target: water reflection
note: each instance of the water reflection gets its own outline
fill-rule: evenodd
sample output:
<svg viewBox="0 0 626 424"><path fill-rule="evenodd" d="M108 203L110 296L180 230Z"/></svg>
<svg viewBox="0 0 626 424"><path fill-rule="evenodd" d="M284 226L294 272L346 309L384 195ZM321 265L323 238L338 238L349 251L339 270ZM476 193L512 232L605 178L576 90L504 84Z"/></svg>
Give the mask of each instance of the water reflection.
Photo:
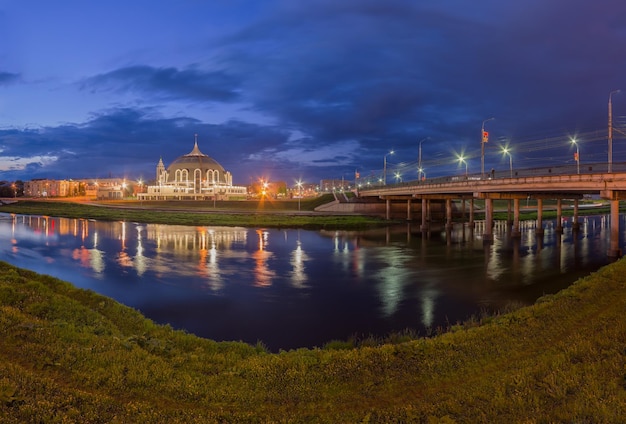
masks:
<svg viewBox="0 0 626 424"><path fill-rule="evenodd" d="M562 220L562 234L551 221L544 221L545 235L537 236L534 222L524 222L520 227L522 238L510 238L510 225L503 221L495 223L493 243L484 243L481 237L483 223L477 221L476 230L460 224L446 230L422 234L417 224L361 232L250 229L246 228L181 226L10 215L0 215L0 259L70 281L80 287L92 289L140 310L153 320L218 340L243 340L254 344L259 339L272 349L318 346L332 339L346 339L354 335L384 335L409 328L422 332L462 320L485 309L502 309L512 302L531 303L541 294L554 292L607 263L608 217L582 217L579 233L571 230L571 221Z"/></svg>

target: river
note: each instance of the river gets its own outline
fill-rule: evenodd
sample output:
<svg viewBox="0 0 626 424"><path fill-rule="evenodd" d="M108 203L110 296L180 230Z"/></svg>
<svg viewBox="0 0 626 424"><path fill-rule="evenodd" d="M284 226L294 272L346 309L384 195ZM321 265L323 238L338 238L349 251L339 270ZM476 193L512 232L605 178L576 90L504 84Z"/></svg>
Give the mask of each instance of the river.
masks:
<svg viewBox="0 0 626 424"><path fill-rule="evenodd" d="M214 340L239 340L253 344L261 342L272 351L321 346L329 341L372 336L380 338L407 329L422 335L480 314L532 303L543 294L554 293L611 261L606 255L609 239L608 216L581 217L581 231L572 233L570 221L565 220L563 235L555 232L555 221L544 221L545 236L536 238L534 223L522 222L522 239L511 239L503 222L496 222L493 243L484 244L479 229L472 231L459 224L449 233L438 231L422 235L417 224L367 231L317 231L227 227L193 227L0 214L0 260L68 281L78 287L93 290L138 310L152 320ZM620 216L621 228L625 228L624 217ZM624 233L619 245L624 249Z"/></svg>

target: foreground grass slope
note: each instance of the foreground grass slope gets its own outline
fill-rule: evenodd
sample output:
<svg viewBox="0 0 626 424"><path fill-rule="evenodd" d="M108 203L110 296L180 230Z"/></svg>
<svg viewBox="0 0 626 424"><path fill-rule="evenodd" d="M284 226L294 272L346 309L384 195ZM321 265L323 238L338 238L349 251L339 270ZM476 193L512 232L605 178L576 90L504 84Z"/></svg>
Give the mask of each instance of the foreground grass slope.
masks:
<svg viewBox="0 0 626 424"><path fill-rule="evenodd" d="M270 355L263 347L236 343L217 343L152 323L133 310L95 293L74 288L68 283L0 263L0 423L92 423L331 422L490 422L594 422L622 422L626 409L626 261L618 261L555 295L542 298L534 305L503 316L472 321L433 338L379 346L337 350L297 350Z"/></svg>

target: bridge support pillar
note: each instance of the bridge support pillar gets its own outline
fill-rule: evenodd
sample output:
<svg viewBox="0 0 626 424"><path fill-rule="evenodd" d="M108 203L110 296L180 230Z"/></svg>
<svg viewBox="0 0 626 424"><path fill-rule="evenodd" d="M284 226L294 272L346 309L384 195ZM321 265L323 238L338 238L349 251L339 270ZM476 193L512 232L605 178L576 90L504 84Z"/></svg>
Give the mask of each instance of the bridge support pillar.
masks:
<svg viewBox="0 0 626 424"><path fill-rule="evenodd" d="M563 233L562 220L562 201L559 197L559 199L557 199L557 203L556 232L559 233Z"/></svg>
<svg viewBox="0 0 626 424"><path fill-rule="evenodd" d="M428 199L422 197L421 202L421 231L423 232L427 232L428 230L428 226L427 222L429 211L428 203Z"/></svg>
<svg viewBox="0 0 626 424"><path fill-rule="evenodd" d="M447 198L446 201L446 223L445 227L447 231L448 230L452 229L453 225L452 220L452 202L451 198Z"/></svg>
<svg viewBox="0 0 626 424"><path fill-rule="evenodd" d="M483 235L483 243L491 243L493 240L493 201L490 197L485 200L485 227Z"/></svg>
<svg viewBox="0 0 626 424"><path fill-rule="evenodd" d="M572 225L572 230L575 232L579 231L580 227L580 225L578 221L578 214L579 200L575 198L574 203L574 213Z"/></svg>
<svg viewBox="0 0 626 424"><path fill-rule="evenodd" d="M411 221L412 219L412 212L411 208L412 204L410 197L408 200L407 198L407 221Z"/></svg>
<svg viewBox="0 0 626 424"><path fill-rule="evenodd" d="M474 198L471 198L470 201L469 220L468 225L470 228L474 228Z"/></svg>
<svg viewBox="0 0 626 424"><path fill-rule="evenodd" d="M521 237L521 234L519 225L520 203L518 197L513 200L514 205L513 206L513 211L514 215L513 219L511 236L515 238L517 238Z"/></svg>
<svg viewBox="0 0 626 424"><path fill-rule="evenodd" d="M386 201L386 220L390 220L391 212L391 200L387 198Z"/></svg>
<svg viewBox="0 0 626 424"><path fill-rule="evenodd" d="M535 231L536 235L542 236L544 233L543 222L542 224L543 218L542 214L543 212L543 199L539 198L538 200L537 198L537 216L536 227Z"/></svg>
<svg viewBox="0 0 626 424"><path fill-rule="evenodd" d="M463 198L461 199L462 205L462 213L461 222L464 223L465 221L466 202L465 198Z"/></svg>
<svg viewBox="0 0 626 424"><path fill-rule="evenodd" d="M510 198L507 203L507 228L511 228L512 224L511 213L512 205L512 201Z"/></svg>
<svg viewBox="0 0 626 424"><path fill-rule="evenodd" d="M610 257L616 258L621 257L622 253L619 247L619 200L610 200L610 247L607 254Z"/></svg>

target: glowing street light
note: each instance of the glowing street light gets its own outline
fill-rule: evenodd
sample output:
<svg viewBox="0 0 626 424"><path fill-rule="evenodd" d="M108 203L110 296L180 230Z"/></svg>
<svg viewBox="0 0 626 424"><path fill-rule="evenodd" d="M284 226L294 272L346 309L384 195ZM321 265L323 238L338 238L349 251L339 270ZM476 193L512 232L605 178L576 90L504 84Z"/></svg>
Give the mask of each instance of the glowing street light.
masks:
<svg viewBox="0 0 626 424"><path fill-rule="evenodd" d="M382 176L383 184L384 185L386 185L387 164L387 156L392 154L394 153L392 149L390 152L384 155L383 178Z"/></svg>
<svg viewBox="0 0 626 424"><path fill-rule="evenodd" d="M487 119L483 120L481 130L481 179L484 178L484 161L485 149L485 145L488 141L488 132L485 131L485 123L496 118L492 117Z"/></svg>
<svg viewBox="0 0 626 424"><path fill-rule="evenodd" d="M384 159L383 179L383 185L386 185L387 164L387 156L390 155L394 154L394 152L392 149L389 153L385 154Z"/></svg>
<svg viewBox="0 0 626 424"><path fill-rule="evenodd" d="M302 189L302 181L300 180L299 179L296 183L296 184L299 189L298 206L298 211L302 210L301 209L301 205Z"/></svg>
<svg viewBox="0 0 626 424"><path fill-rule="evenodd" d="M505 148L502 148L502 153L506 155L508 155L509 159L510 171L510 178L513 178L512 158L510 151L507 147L503 147Z"/></svg>
<svg viewBox="0 0 626 424"><path fill-rule="evenodd" d="M465 172L466 178L468 175L468 164L464 157L461 154L458 158L459 164L464 163L465 165Z"/></svg>
<svg viewBox="0 0 626 424"><path fill-rule="evenodd" d="M619 90L614 90L609 93L608 108L608 172L611 173L612 171L612 143L613 139L612 110L612 95L621 91Z"/></svg>
<svg viewBox="0 0 626 424"><path fill-rule="evenodd" d="M395 173L396 184L398 181L402 182L401 174L398 172Z"/></svg>
<svg viewBox="0 0 626 424"><path fill-rule="evenodd" d="M577 163L577 174L580 174L580 160L579 147L576 140L572 138L571 142L576 146L576 151L574 157L574 158Z"/></svg>
<svg viewBox="0 0 626 424"><path fill-rule="evenodd" d="M421 174L423 173L422 162L422 143L427 140L431 137L427 137L419 141L418 160L418 180L421 180Z"/></svg>

